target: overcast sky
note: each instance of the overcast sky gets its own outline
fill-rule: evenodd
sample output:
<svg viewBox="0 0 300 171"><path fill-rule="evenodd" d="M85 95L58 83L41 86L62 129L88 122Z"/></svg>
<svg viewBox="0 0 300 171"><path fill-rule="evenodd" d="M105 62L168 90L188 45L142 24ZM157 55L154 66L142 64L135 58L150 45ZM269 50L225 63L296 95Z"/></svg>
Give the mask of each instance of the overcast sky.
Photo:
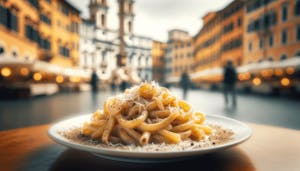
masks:
<svg viewBox="0 0 300 171"><path fill-rule="evenodd" d="M135 33L153 38L153 39L162 41L166 41L167 37L167 31L174 28L183 29L187 31L192 35L194 35L198 32L202 25L202 21L201 19L207 12L221 9L233 0L135 0L135 4L134 9L135 15L134 25L133 29ZM109 7L107 22L109 28L116 29L118 28L117 7L117 0L108 0ZM87 18L89 15L88 6L89 0L68 0L73 4L82 11L82 17Z"/></svg>

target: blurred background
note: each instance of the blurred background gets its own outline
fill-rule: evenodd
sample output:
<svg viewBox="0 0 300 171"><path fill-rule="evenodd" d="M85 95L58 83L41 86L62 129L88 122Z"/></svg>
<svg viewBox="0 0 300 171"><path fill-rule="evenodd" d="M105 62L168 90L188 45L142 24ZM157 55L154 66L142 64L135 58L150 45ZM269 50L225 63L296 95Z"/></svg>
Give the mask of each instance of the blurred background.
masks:
<svg viewBox="0 0 300 171"><path fill-rule="evenodd" d="M133 85L146 81L156 81L161 85L169 88L177 95L186 99L195 109L208 114L219 114L249 122L262 123L296 129L300 129L300 4L300 0L192 0L183 1L179 0L74 0L0 0L0 130L10 129L40 124L51 123L69 117L85 113L90 113L101 107L106 98L120 92Z"/></svg>

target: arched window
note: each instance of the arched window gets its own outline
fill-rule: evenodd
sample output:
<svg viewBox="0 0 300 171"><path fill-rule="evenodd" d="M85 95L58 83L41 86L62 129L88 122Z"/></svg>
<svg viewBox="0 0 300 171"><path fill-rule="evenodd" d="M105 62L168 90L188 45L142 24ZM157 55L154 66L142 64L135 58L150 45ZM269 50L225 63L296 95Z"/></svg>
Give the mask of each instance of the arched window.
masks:
<svg viewBox="0 0 300 171"><path fill-rule="evenodd" d="M3 45L0 45L0 55L3 55L5 53L5 49Z"/></svg>
<svg viewBox="0 0 300 171"><path fill-rule="evenodd" d="M131 34L132 30L132 22L130 20L128 23L128 30Z"/></svg>
<svg viewBox="0 0 300 171"><path fill-rule="evenodd" d="M105 19L105 15L103 14L101 14L101 25L104 26L105 26L105 21L106 23Z"/></svg>
<svg viewBox="0 0 300 171"><path fill-rule="evenodd" d="M287 55L283 54L282 56L281 54L280 60L286 60L287 59Z"/></svg>

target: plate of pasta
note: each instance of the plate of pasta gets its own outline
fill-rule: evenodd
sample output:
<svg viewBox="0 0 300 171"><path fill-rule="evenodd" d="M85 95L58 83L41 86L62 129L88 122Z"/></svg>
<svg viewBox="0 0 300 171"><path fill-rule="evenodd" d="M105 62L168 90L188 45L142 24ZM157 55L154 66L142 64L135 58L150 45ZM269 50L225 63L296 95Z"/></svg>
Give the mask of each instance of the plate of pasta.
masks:
<svg viewBox="0 0 300 171"><path fill-rule="evenodd" d="M93 153L94 154L103 158L132 162L167 162L217 151L236 145L245 141L251 136L252 132L250 128L245 124L239 121L218 115L206 115L193 109L187 102L176 97L166 88L160 86L153 82L150 83L146 82L126 90L122 93L113 97L108 98L103 105L102 110L98 110L93 113L74 117L54 124L48 131L49 136L56 142L69 147Z"/></svg>

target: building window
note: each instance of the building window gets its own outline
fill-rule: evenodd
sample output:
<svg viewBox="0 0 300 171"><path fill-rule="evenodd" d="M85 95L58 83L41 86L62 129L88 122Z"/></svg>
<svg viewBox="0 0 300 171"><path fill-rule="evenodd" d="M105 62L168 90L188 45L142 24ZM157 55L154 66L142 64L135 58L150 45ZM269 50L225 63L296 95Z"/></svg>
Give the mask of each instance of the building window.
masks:
<svg viewBox="0 0 300 171"><path fill-rule="evenodd" d="M251 52L252 50L252 43L251 41L248 45L248 51Z"/></svg>
<svg viewBox="0 0 300 171"><path fill-rule="evenodd" d="M280 60L286 60L287 58L287 57L284 53L280 58Z"/></svg>
<svg viewBox="0 0 300 171"><path fill-rule="evenodd" d="M262 49L264 46L264 40L265 39L261 38L260 37L259 44L260 49Z"/></svg>
<svg viewBox="0 0 300 171"><path fill-rule="evenodd" d="M11 30L18 31L18 19L16 14L17 14L16 10L12 9L9 9L4 7L0 5L0 24L5 26L7 29Z"/></svg>
<svg viewBox="0 0 300 171"><path fill-rule="evenodd" d="M104 26L105 26L105 15L103 13L101 16L101 25Z"/></svg>
<svg viewBox="0 0 300 171"><path fill-rule="evenodd" d="M300 51L298 52L297 52L295 56L300 57Z"/></svg>
<svg viewBox="0 0 300 171"><path fill-rule="evenodd" d="M37 30L32 26L28 24L26 24L25 29L25 34L27 38L33 41L38 43L39 41L39 34Z"/></svg>
<svg viewBox="0 0 300 171"><path fill-rule="evenodd" d="M38 31L32 26L28 24L25 26L26 36L27 38L35 42L38 42L39 36Z"/></svg>
<svg viewBox="0 0 300 171"><path fill-rule="evenodd" d="M286 34L288 34L287 30L283 30L281 34L281 42L282 44L286 44L287 43L287 39L288 35Z"/></svg>
<svg viewBox="0 0 300 171"><path fill-rule="evenodd" d="M38 0L28 0L28 1L33 7L38 8L39 8Z"/></svg>
<svg viewBox="0 0 300 171"><path fill-rule="evenodd" d="M297 0L295 6L295 14L296 16L300 15L300 0Z"/></svg>
<svg viewBox="0 0 300 171"><path fill-rule="evenodd" d="M224 33L226 33L232 31L234 29L234 25L235 24L231 23L229 24L225 26L224 25L223 32Z"/></svg>
<svg viewBox="0 0 300 171"><path fill-rule="evenodd" d="M72 22L71 25L71 32L78 33L78 23L76 22Z"/></svg>
<svg viewBox="0 0 300 171"><path fill-rule="evenodd" d="M269 38L269 46L272 47L273 45L273 35L270 35Z"/></svg>
<svg viewBox="0 0 300 171"><path fill-rule="evenodd" d="M128 23L128 32L130 32L131 34L132 30L132 22L130 20Z"/></svg>
<svg viewBox="0 0 300 171"><path fill-rule="evenodd" d="M69 14L69 9L63 5L61 4L59 4L59 9L64 15L68 16Z"/></svg>
<svg viewBox="0 0 300 171"><path fill-rule="evenodd" d="M5 53L5 49L1 44L0 46L0 55L3 55Z"/></svg>
<svg viewBox="0 0 300 171"><path fill-rule="evenodd" d="M47 50L51 50L51 44L49 40L50 39L44 38L39 38L39 47L41 47L43 49Z"/></svg>
<svg viewBox="0 0 300 171"><path fill-rule="evenodd" d="M51 20L48 16L44 14L40 14L40 20L49 25L51 25Z"/></svg>
<svg viewBox="0 0 300 171"><path fill-rule="evenodd" d="M300 25L297 25L296 30L296 40L299 41L300 41Z"/></svg>
<svg viewBox="0 0 300 171"><path fill-rule="evenodd" d="M68 57L70 56L70 50L68 48L60 46L59 49L59 54L63 56Z"/></svg>
<svg viewBox="0 0 300 171"><path fill-rule="evenodd" d="M282 11L282 16L281 14L282 21L286 21L288 17L288 6L289 5L285 4L282 6L281 13Z"/></svg>
<svg viewBox="0 0 300 171"><path fill-rule="evenodd" d="M239 27L242 26L242 19L240 17L238 20L238 25Z"/></svg>

